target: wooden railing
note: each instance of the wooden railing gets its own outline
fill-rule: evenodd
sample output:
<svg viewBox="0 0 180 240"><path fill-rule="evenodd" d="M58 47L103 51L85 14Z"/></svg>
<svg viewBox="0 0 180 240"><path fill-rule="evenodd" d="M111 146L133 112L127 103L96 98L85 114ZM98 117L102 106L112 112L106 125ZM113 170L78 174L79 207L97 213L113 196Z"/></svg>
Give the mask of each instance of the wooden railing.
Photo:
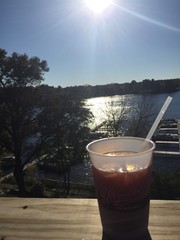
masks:
<svg viewBox="0 0 180 240"><path fill-rule="evenodd" d="M48 239L53 240L101 240L101 226L98 208L96 199L75 199L27 198L0 198L0 240L44 240ZM180 240L180 201L151 200L149 226L149 235L148 239L157 240Z"/></svg>

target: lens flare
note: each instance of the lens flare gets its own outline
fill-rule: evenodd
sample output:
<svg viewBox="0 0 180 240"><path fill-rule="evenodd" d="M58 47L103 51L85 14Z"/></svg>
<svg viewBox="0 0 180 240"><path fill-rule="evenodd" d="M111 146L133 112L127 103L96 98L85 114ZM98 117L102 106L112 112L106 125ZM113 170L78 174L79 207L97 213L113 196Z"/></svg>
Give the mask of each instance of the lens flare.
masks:
<svg viewBox="0 0 180 240"><path fill-rule="evenodd" d="M86 3L89 9L91 9L94 13L99 14L97 13L102 13L111 3L111 1L109 0L85 0Z"/></svg>

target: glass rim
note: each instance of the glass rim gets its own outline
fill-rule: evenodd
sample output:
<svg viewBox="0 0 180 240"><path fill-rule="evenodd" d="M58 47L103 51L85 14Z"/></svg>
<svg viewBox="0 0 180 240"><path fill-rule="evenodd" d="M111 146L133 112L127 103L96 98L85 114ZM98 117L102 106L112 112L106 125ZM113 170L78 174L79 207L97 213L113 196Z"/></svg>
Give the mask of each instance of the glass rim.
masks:
<svg viewBox="0 0 180 240"><path fill-rule="evenodd" d="M127 157L129 158L130 157L136 156L148 153L149 152L153 152L153 151L155 148L155 144L152 140L139 137L124 136L120 136L118 137L110 137L98 139L93 141L88 144L87 143L86 149L89 153L100 156L116 158ZM138 152L133 153L129 156L130 155L124 155L118 156L112 155L110 156L104 153L95 152L95 151L89 149L90 146L99 142L111 140L115 139L131 139L143 141L142 142L143 145L143 142L151 143L152 147L146 150Z"/></svg>

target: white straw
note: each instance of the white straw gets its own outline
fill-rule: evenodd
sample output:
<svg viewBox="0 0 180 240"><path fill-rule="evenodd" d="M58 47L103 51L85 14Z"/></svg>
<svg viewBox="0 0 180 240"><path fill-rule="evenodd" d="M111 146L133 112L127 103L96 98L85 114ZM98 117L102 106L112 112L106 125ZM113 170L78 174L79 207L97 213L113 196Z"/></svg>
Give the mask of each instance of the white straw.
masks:
<svg viewBox="0 0 180 240"><path fill-rule="evenodd" d="M169 105L172 100L172 97L168 96L158 115L151 128L146 138L147 139L151 139L151 138L153 135L158 125L167 109Z"/></svg>

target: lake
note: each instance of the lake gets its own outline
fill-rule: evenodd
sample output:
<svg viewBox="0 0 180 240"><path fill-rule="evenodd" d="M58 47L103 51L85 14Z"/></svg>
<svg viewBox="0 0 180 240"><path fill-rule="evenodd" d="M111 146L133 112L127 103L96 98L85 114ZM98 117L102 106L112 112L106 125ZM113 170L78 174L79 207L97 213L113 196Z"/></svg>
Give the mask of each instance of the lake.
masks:
<svg viewBox="0 0 180 240"><path fill-rule="evenodd" d="M90 98L86 100L86 104L93 114L95 118L94 122L92 126L93 127L94 127L102 123L106 118L107 114L107 110L111 102L113 101L115 107L119 108L122 102L128 105L125 107L129 107L129 103L130 104L137 101L143 96L141 95L115 95L117 96L109 97L104 97ZM167 97L169 96L173 97L173 99L163 118L170 119L180 119L180 91L178 91L170 94L166 93L167 94L157 94L147 95L148 101L152 102L157 115L159 112Z"/></svg>
<svg viewBox="0 0 180 240"><path fill-rule="evenodd" d="M94 126L93 127L101 123L105 119L106 115L106 111L108 107L112 100L115 102L114 106L118 108L122 101L127 102L130 104L133 102L138 100L142 95L117 95L119 96L107 97L100 97L87 99L86 102L87 107L91 110L95 117ZM164 116L164 118L169 119L180 119L180 91L169 94L160 94L148 95L149 100L153 103L156 109L157 114L168 96L174 97L167 111ZM93 179L92 174L90 162L87 161L83 164L79 164L72 167L71 171L70 180L71 182L91 184L93 183ZM171 169L172 165L176 167L180 167L180 162L176 160L173 161L169 160L160 159L154 166L155 169L160 168L160 169L167 168ZM57 180L64 180L59 175L51 172L45 174L42 172L38 174L41 177L45 177ZM129 105L125 106L128 107Z"/></svg>

